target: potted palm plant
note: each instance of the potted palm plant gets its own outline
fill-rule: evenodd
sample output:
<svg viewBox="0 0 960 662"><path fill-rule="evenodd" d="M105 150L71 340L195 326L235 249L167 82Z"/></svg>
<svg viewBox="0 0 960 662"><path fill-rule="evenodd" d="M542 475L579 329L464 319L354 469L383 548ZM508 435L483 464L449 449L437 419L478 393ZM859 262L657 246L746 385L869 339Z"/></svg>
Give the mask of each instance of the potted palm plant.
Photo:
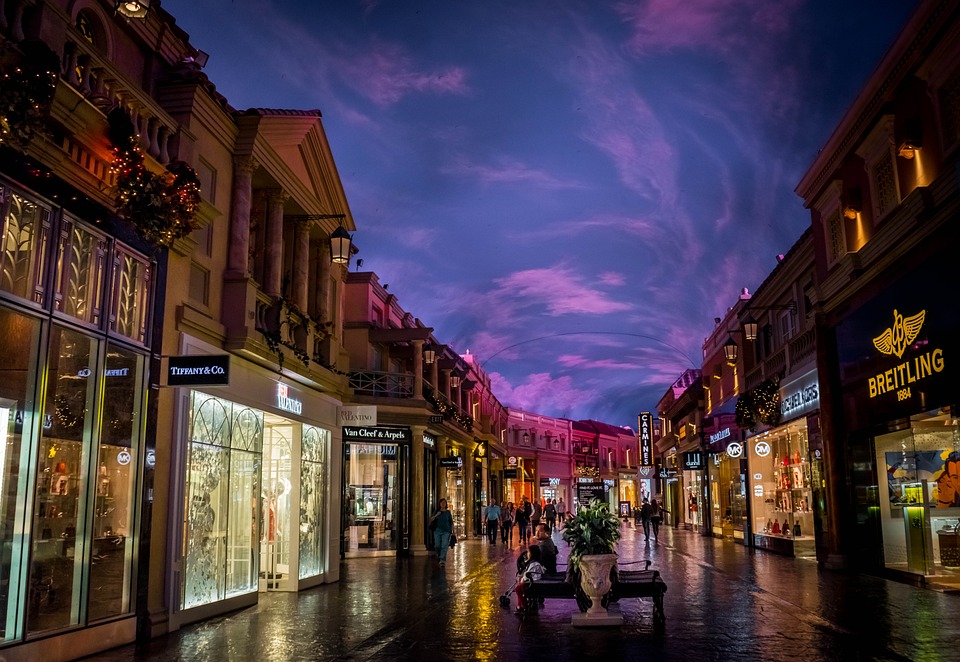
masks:
<svg viewBox="0 0 960 662"><path fill-rule="evenodd" d="M601 598L611 590L610 576L617 559L615 548L620 538L620 518L610 511L608 504L598 499L593 499L588 506L580 508L574 517L565 524L563 538L570 546L568 566L579 570L579 581L581 589L592 602L586 613L573 615L574 626L595 626L618 625L622 623L622 618L619 614L611 616L601 604Z"/></svg>

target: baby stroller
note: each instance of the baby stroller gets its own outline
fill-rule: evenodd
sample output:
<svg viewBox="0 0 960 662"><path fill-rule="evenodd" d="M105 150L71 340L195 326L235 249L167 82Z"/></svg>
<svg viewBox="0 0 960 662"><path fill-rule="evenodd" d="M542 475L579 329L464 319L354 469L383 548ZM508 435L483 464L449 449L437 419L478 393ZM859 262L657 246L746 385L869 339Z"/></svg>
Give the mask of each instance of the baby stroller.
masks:
<svg viewBox="0 0 960 662"><path fill-rule="evenodd" d="M499 598L500 606L509 610L511 603L511 594L515 593L518 585L522 580L530 562L528 551L523 551L516 561L517 570L515 580L511 585ZM528 609L536 609L542 606L544 602L542 598L538 599L528 599Z"/></svg>

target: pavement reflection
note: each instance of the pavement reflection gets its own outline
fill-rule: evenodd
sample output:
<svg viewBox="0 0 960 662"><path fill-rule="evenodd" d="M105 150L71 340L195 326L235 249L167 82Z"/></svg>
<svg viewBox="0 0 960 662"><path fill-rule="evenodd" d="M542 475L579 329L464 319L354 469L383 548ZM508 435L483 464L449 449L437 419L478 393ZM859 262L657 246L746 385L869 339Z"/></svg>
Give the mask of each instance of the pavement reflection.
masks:
<svg viewBox="0 0 960 662"><path fill-rule="evenodd" d="M665 601L666 630L657 631L649 600L627 600L611 607L624 615L624 626L613 630L576 630L569 624L574 602L556 600L523 621L498 605L498 597L513 583L520 546L491 545L480 539L461 541L442 570L428 557L397 559L353 559L342 563L342 581L295 594L262 594L258 606L197 624L139 646L127 646L95 657L106 662L216 660L534 660L562 661L604 658L630 660L762 660L801 659L805 662L863 659L904 660L958 658L960 598L872 577L820 571L814 562L753 551L733 542L704 537L690 531L662 529L659 542L646 544L631 526L625 526L619 550L621 566L641 568L649 558L669 586ZM562 568L567 547L556 533Z"/></svg>

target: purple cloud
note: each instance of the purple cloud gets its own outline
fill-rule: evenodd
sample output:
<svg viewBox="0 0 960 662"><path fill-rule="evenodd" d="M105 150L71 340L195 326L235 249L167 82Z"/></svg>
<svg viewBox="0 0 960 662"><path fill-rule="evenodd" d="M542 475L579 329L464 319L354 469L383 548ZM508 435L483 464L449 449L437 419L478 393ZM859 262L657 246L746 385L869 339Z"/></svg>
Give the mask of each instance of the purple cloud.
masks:
<svg viewBox="0 0 960 662"><path fill-rule="evenodd" d="M570 180L562 180L557 178L545 171L532 168L515 159L508 157L499 157L494 164L481 164L472 162L464 155L460 155L452 160L441 172L459 176L464 176L484 184L521 184L549 190L566 189L581 189L585 187L582 183Z"/></svg>
<svg viewBox="0 0 960 662"><path fill-rule="evenodd" d="M614 300L599 290L589 287L570 267L558 266L520 271L496 280L498 287L496 293L503 297L515 299L527 305L542 306L550 316L559 316L569 314L587 314L598 315L631 310L630 304Z"/></svg>

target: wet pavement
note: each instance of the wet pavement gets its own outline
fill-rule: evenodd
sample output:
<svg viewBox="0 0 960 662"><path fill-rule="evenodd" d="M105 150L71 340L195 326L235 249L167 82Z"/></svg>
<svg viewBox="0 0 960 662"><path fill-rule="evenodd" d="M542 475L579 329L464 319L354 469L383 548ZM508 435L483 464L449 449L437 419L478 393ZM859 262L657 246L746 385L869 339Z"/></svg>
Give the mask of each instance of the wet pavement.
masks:
<svg viewBox="0 0 960 662"><path fill-rule="evenodd" d="M611 629L574 629L569 622L576 605L572 600L548 600L546 607L521 621L511 610L500 608L498 598L513 581L519 547L492 546L479 540L462 541L450 554L443 570L429 557L401 559L354 559L341 564L342 581L295 594L262 594L257 606L190 626L145 644L127 646L90 658L105 662L159 661L430 660L698 660L960 660L960 596L935 592L868 576L819 571L815 562L750 550L734 542L702 537L690 531L662 529L659 542L646 544L633 528L626 528L618 551L623 569L642 569L644 559L651 559L669 587L665 597L666 626L655 628L651 600L626 600L610 609L622 612L625 625ZM565 543L559 542L561 563L565 563Z"/></svg>

